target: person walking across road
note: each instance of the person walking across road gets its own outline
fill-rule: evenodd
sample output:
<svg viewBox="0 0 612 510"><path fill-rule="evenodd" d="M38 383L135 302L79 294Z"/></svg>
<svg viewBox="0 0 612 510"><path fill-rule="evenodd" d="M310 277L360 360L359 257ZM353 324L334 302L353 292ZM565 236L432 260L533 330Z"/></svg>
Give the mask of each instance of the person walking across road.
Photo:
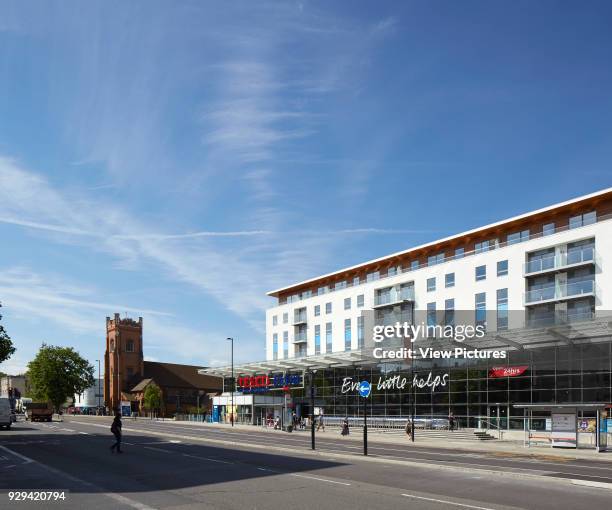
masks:
<svg viewBox="0 0 612 510"><path fill-rule="evenodd" d="M123 453L121 449L122 430L121 413L117 412L111 426L111 431L115 437L116 441L110 448L112 454L116 449L118 453Z"/></svg>
<svg viewBox="0 0 612 510"><path fill-rule="evenodd" d="M346 416L343 421L343 423L341 433L343 436L349 435L349 424L348 419Z"/></svg>
<svg viewBox="0 0 612 510"><path fill-rule="evenodd" d="M317 433L321 428L324 432L325 431L324 418L323 420L323 415L322 411L319 415L317 427Z"/></svg>

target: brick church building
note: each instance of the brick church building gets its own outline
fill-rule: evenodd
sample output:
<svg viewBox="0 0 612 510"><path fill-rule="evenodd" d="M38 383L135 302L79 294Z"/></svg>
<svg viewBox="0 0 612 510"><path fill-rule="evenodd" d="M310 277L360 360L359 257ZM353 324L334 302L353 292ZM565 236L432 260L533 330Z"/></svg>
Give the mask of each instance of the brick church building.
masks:
<svg viewBox="0 0 612 510"><path fill-rule="evenodd" d="M176 413L194 413L197 406L211 411L212 396L222 393L222 378L198 374L198 370L205 367L145 361L143 355L143 320L141 316L137 321L130 318L121 318L117 312L113 319L106 317L106 348L104 362L104 405L110 410L115 411L119 409L122 402L130 401L132 411L140 413L144 411L142 404L145 390L149 384L155 384L160 387L162 396L162 407L159 411L161 416L172 416Z"/></svg>

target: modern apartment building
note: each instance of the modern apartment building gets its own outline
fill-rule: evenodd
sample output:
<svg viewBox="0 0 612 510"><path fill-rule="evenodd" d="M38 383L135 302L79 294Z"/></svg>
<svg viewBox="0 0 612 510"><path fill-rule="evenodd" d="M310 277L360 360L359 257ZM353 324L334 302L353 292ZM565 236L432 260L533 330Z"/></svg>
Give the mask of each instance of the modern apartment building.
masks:
<svg viewBox="0 0 612 510"><path fill-rule="evenodd" d="M415 311L436 313L458 310L473 311L475 322L486 321L487 332L578 321L591 318L596 310L612 310L612 188L541 209L294 284L268 292L278 302L266 312L266 360L277 360L360 349L367 334L363 329L364 310L374 310L376 321L386 324L411 320Z"/></svg>

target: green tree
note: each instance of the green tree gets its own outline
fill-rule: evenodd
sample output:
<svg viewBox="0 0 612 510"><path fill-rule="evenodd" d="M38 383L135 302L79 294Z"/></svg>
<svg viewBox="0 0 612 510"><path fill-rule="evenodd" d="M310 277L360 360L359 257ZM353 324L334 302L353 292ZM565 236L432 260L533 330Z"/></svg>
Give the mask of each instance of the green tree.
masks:
<svg viewBox="0 0 612 510"><path fill-rule="evenodd" d="M143 404L145 409L149 410L153 410L161 408L162 399L161 396L161 390L159 386L152 382L145 388L143 400Z"/></svg>
<svg viewBox="0 0 612 510"><path fill-rule="evenodd" d="M1 323L0 326L0 364L7 359L15 352L15 348L12 343L11 339L5 330ZM3 316L0 313L0 322ZM0 308L2 306L0 302Z"/></svg>
<svg viewBox="0 0 612 510"><path fill-rule="evenodd" d="M67 398L83 393L86 389L94 384L94 367L73 349L68 347L50 346L43 344L35 358L28 365L28 373L32 391L32 399L52 402L57 413Z"/></svg>

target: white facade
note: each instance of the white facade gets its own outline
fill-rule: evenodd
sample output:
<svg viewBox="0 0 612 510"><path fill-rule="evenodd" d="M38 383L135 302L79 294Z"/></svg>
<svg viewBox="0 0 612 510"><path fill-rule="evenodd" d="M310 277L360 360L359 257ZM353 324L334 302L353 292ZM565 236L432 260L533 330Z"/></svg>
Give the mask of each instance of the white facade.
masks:
<svg viewBox="0 0 612 510"><path fill-rule="evenodd" d="M358 319L365 310L371 310L375 305L377 290L409 283L414 285L414 310L427 310L428 304L434 303L437 310L445 310L446 300L454 299L454 310L475 310L475 295L485 293L487 310L496 310L498 290L507 288L507 309L526 313L511 313L508 329L524 327L537 318L533 309L544 310L546 305L557 313L572 309L577 298L591 304L594 312L612 309L612 217L589 217L586 225L560 228L547 235L540 233L511 244L501 239L486 251L465 253L460 259L449 258L443 262L415 269L401 268L396 276L381 276L373 281L346 282L347 287L304 298L300 297L268 309L266 313L266 360L315 355L315 327L320 327L320 354L330 353L326 345L326 330L331 323L332 339L332 352L345 351L345 319L351 319L351 349L358 349ZM567 285L564 279L578 270L594 274L592 289L588 282L577 285ZM568 260L567 249L578 242L591 240L594 244L594 254L589 261L589 251L579 252ZM544 264L535 263L527 271L526 264L533 253L550 248ZM478 266L486 266L486 277L479 280L475 279ZM498 262L507 261L507 274L498 275ZM447 274L454 274L454 285L447 288L445 284ZM544 280L544 290L527 291L541 286L536 283L538 276ZM495 331L497 327L494 321L487 320L487 331ZM288 339L288 357L283 354L284 335ZM428 290L428 281L435 277L435 290ZM275 357L273 343L277 338L278 352ZM297 350L299 345L306 345L305 352ZM345 300L350 300L350 308L345 308ZM357 306L362 298L364 306ZM301 309L305 309L300 316L296 316ZM300 329L306 333L300 336Z"/></svg>
<svg viewBox="0 0 612 510"><path fill-rule="evenodd" d="M74 407L80 408L93 407L98 407L98 405L104 406L104 399L103 394L104 382L102 378L95 382L92 386L88 388L80 395L76 395L76 399L74 403Z"/></svg>

